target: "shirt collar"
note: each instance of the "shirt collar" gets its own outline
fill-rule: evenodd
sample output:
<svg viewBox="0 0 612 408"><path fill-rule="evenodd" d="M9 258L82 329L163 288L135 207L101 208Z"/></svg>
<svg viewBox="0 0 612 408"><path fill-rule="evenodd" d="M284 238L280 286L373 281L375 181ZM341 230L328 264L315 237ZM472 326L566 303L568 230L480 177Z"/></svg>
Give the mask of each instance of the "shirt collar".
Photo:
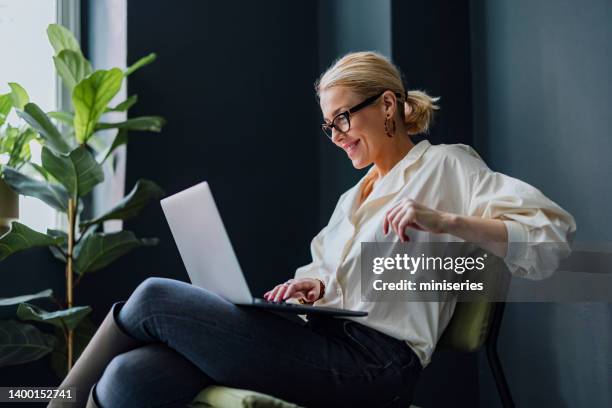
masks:
<svg viewBox="0 0 612 408"><path fill-rule="evenodd" d="M385 176L376 183L373 190L366 199L361 207L365 207L368 203L388 195L393 194L400 190L407 183L407 176L406 171L412 164L416 162L431 145L429 141L425 139L416 144ZM361 186L368 174L375 170L375 166L372 166L366 174L348 193L344 201L341 206L346 215L351 215L355 206L356 206Z"/></svg>

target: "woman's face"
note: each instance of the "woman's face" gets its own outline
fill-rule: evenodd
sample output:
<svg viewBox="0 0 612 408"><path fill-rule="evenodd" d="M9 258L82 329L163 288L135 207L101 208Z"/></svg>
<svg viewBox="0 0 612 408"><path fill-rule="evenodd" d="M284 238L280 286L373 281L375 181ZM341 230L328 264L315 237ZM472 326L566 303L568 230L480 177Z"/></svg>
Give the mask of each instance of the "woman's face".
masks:
<svg viewBox="0 0 612 408"><path fill-rule="evenodd" d="M382 149L385 144L387 137L384 128L386 108L382 96L372 104L350 115L350 130L345 133L339 132L335 127L332 131L332 140L335 144L346 152L354 167L358 169L364 168L374 162L383 153ZM336 115L349 109L360 103L365 99L344 87L333 87L320 92L320 105L325 122L330 124Z"/></svg>

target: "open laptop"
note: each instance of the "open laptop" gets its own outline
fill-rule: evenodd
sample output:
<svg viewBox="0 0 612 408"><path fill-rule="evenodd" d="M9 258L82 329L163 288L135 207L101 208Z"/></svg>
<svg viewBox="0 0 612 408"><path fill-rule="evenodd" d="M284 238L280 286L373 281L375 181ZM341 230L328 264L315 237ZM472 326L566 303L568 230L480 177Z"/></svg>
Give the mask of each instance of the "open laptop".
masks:
<svg viewBox="0 0 612 408"><path fill-rule="evenodd" d="M248 286L215 203L208 182L203 182L161 200L161 205L192 284L210 290L235 304L269 309L273 311L300 314L322 314L336 316L366 316L367 312L282 302L275 302L253 297Z"/></svg>

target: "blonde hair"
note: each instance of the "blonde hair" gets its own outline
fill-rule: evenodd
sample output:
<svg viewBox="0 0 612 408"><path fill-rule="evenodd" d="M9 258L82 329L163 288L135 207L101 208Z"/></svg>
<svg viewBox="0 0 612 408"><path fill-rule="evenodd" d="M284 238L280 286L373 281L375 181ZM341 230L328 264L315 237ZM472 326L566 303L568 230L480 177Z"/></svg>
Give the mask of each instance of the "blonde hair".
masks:
<svg viewBox="0 0 612 408"><path fill-rule="evenodd" d="M397 98L398 106L404 106L404 109L399 109L400 118L404 122L407 135L415 135L427 132L433 119L434 111L440 108L435 104L440 97L432 97L420 90L414 90L406 91L400 71L392 62L378 52L365 51L349 53L335 61L320 77L315 83L315 89L318 97L323 90L338 86L346 87L355 93L365 98L386 90L390 90L399 95Z"/></svg>

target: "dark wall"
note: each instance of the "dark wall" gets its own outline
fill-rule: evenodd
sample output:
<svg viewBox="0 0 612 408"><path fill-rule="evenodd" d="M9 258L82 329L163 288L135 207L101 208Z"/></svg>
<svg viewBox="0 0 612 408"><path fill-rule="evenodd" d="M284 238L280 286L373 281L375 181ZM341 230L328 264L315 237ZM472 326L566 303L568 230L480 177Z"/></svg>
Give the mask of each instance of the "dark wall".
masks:
<svg viewBox="0 0 612 408"><path fill-rule="evenodd" d="M243 1L189 1L178 7L175 3L130 0L128 4L128 60L133 61L152 50L158 54L158 60L129 79L129 94L137 93L140 100L130 115L161 114L169 120L161 135L132 135L128 147L127 184L130 188L141 176L156 180L170 195L205 179L209 182L233 244L254 294L259 295L272 286L293 276L296 267L309 261L309 241L317 232L318 202L317 107L312 88L317 72L316 3L308 1L270 1L265 4ZM158 250L140 252L124 272L130 285L149 275L166 276L186 280L187 276L159 205L155 205L141 218L127 223L127 227L162 239Z"/></svg>
<svg viewBox="0 0 612 408"><path fill-rule="evenodd" d="M441 98L437 103L440 107L434 120L434 124L427 137L433 144L442 143L459 143L472 144L472 94L471 81L469 0L453 0L409 1L393 0L392 5L392 24L393 58L404 74L405 84L409 90L423 90L432 96Z"/></svg>
<svg viewBox="0 0 612 408"><path fill-rule="evenodd" d="M376 51L391 58L391 0L318 0L319 12L318 37L319 74L324 72L334 61L348 52L361 51ZM327 224L340 195L354 185L365 173L368 169L356 170L349 161L345 152L335 145L319 130L319 170L321 174L319 188L319 221L321 225ZM319 124L323 117L317 104Z"/></svg>

